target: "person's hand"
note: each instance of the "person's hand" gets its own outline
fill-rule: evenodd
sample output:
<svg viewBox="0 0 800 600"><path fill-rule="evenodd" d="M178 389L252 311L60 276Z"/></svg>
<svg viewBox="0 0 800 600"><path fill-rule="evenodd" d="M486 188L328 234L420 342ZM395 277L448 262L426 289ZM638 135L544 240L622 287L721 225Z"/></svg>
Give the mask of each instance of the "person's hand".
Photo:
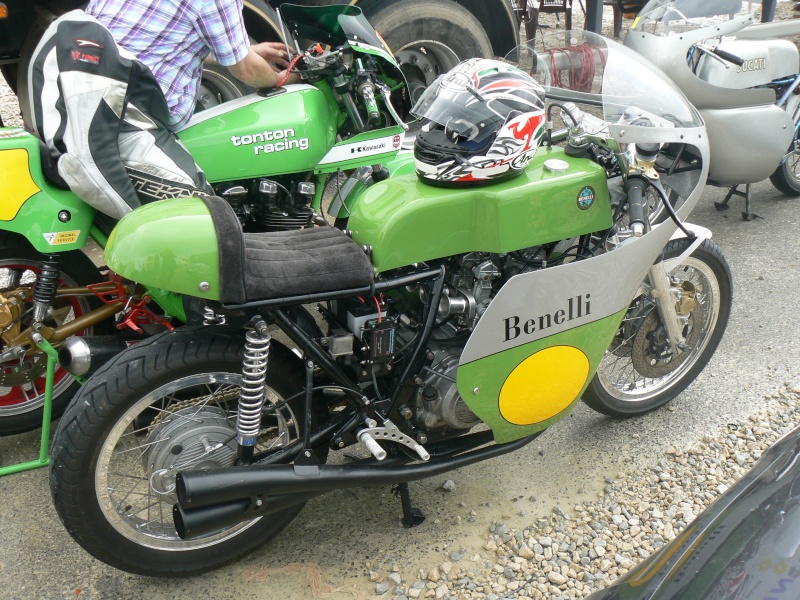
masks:
<svg viewBox="0 0 800 600"><path fill-rule="evenodd" d="M301 78L299 74L293 71L288 78L282 85L301 83ZM279 80L282 80L286 75L286 70L284 70L279 73Z"/></svg>
<svg viewBox="0 0 800 600"><path fill-rule="evenodd" d="M290 57L287 53L287 49L285 44L281 42L264 42L251 45L252 50L266 61L273 64L282 69L286 69L289 65Z"/></svg>

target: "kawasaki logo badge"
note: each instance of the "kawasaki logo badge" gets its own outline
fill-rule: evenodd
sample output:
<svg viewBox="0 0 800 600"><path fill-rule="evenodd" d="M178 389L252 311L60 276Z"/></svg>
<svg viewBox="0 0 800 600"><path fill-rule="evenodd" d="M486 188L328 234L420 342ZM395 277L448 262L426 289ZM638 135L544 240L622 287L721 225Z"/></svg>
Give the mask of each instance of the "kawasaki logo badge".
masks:
<svg viewBox="0 0 800 600"><path fill-rule="evenodd" d="M340 143L333 147L323 158L319 164L323 165L352 160L359 158L379 155L397 151L401 147L404 136L402 133L364 141L344 143Z"/></svg>
<svg viewBox="0 0 800 600"><path fill-rule="evenodd" d="M593 188L589 186L585 186L579 193L577 199L577 203L578 207L582 210L586 210L593 204L595 197L595 193Z"/></svg>

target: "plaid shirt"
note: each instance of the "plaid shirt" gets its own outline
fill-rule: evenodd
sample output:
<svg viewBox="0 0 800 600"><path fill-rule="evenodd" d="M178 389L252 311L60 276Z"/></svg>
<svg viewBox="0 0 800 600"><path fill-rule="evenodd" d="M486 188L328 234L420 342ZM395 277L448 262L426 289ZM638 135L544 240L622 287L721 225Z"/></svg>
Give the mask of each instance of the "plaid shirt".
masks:
<svg viewBox="0 0 800 600"><path fill-rule="evenodd" d="M249 43L242 16L242 0L92 0L85 11L96 18L109 29L118 45L131 53L150 68L163 90L170 112L170 128L177 131L187 124L193 112L200 85L203 59L211 52L221 65L230 66L244 59L248 52Z"/></svg>

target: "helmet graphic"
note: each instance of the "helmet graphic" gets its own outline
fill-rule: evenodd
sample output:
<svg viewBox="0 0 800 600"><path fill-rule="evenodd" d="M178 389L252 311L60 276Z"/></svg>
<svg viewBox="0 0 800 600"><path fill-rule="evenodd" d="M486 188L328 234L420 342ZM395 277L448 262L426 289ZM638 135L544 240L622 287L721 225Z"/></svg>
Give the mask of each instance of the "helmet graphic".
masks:
<svg viewBox="0 0 800 600"><path fill-rule="evenodd" d="M424 123L416 137L414 151L416 173L426 183L446 185L474 185L490 183L520 174L532 159L543 133L544 115L544 89L526 73L504 62L486 59L471 59L461 63L435 81L423 94L410 112Z"/></svg>

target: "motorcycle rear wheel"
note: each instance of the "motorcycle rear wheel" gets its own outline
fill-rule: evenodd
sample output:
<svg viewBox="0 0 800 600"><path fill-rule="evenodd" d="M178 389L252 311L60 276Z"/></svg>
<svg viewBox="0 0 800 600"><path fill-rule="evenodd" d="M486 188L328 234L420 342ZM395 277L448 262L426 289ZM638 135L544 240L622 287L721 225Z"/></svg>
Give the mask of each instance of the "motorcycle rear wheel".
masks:
<svg viewBox="0 0 800 600"><path fill-rule="evenodd" d="M233 327L217 326L213 327L189 327L156 336L121 353L89 379L58 425L51 452L50 487L57 512L72 537L88 552L109 565L133 573L154 576L188 574L216 567L251 551L283 530L301 510L303 503L272 515L258 518L190 540L181 540L172 521L172 506L176 501L173 478L177 470L233 466L236 457L235 418L241 375L244 331ZM273 342L269 355L267 375L267 402L275 404L303 389L303 368L298 358L282 345ZM263 421L257 451L282 447L302 436L302 400L300 396ZM316 451L321 462L327 457L327 446Z"/></svg>
<svg viewBox="0 0 800 600"><path fill-rule="evenodd" d="M0 365L0 436L18 434L36 429L42 425L45 385L46 355L40 351L22 360ZM19 288L29 288L34 285L41 268L43 256L26 243L24 245L0 248L0 294ZM87 256L80 251L73 251L62 254L60 286L71 286L98 283L104 280L98 269ZM100 304L98 300L85 297L59 298L49 312L48 320L45 324L52 326L59 325L81 316ZM79 385L64 369L56 367L51 417L56 418L62 414ZM90 335L111 332L110 323L103 323L87 328L78 335ZM22 317L23 330L30 326L29 313ZM6 350L6 341L0 340L0 352Z"/></svg>
<svg viewBox="0 0 800 600"><path fill-rule="evenodd" d="M699 374L706 365L717 348L727 325L732 301L732 278L728 263L721 251L712 241L706 240L670 275L679 282L689 281L695 288L695 303L684 326L683 334L690 346L689 350L665 359L655 354L658 339L663 337L663 327L654 304L641 296L632 303L620 326L618 333L583 396L583 401L594 410L613 417L624 418L642 415L666 404L684 390ZM670 242L665 249L664 259L673 258L681 254L692 241L684 238Z"/></svg>

